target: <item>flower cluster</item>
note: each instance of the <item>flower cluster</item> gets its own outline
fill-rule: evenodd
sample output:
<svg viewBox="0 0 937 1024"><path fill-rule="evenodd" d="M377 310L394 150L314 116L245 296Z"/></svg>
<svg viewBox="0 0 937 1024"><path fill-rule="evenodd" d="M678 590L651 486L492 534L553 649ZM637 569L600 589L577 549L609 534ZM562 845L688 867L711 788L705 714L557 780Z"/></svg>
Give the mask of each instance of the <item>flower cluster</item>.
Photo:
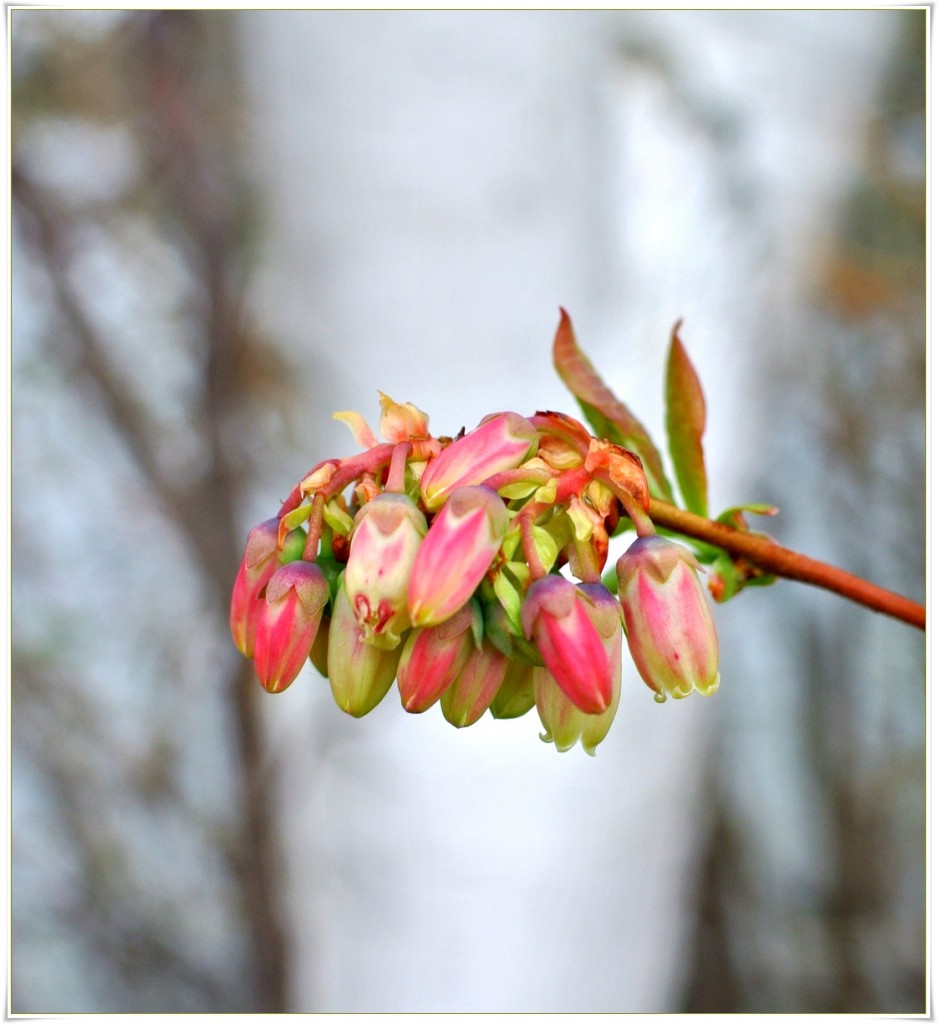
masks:
<svg viewBox="0 0 937 1024"><path fill-rule="evenodd" d="M231 631L238 649L252 660L263 687L281 692L295 679L308 657L327 679L339 708L356 717L373 710L396 681L404 710L418 714L438 703L446 719L458 728L473 724L487 711L495 718L517 718L536 706L548 742L565 751L579 742L590 754L607 733L619 704L624 636L638 672L658 699L714 692L718 685L716 633L690 550L656 535L647 516L648 488L640 459L622 447L590 435L580 422L555 412L493 414L456 439L430 436L427 417L419 409L381 395L380 442L357 413L340 413L364 451L359 455L321 462L297 485L276 516L251 530L232 596ZM617 562L617 598L602 580L611 534L633 524L640 536Z"/></svg>

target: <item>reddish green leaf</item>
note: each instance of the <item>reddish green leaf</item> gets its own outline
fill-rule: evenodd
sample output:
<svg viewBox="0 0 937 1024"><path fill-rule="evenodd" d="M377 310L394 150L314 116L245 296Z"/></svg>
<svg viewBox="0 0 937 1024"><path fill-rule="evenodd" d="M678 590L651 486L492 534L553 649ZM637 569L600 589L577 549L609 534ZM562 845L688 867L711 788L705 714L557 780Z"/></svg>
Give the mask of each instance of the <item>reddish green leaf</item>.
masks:
<svg viewBox="0 0 937 1024"><path fill-rule="evenodd" d="M778 514L778 507L765 503L751 503L731 507L723 512L717 517L716 521L747 532L748 527L744 517L745 512L761 515L773 516Z"/></svg>
<svg viewBox="0 0 937 1024"><path fill-rule="evenodd" d="M749 587L770 585L776 581L776 577L763 571L743 560L736 560L727 552L722 551L715 560L710 571L708 587L715 600L720 603L725 603L744 589Z"/></svg>
<svg viewBox="0 0 937 1024"><path fill-rule="evenodd" d="M708 515L707 481L702 442L706 418L705 402L699 379L678 335L679 321L673 327L667 365L665 391L666 423L670 452L678 484L688 510L703 516Z"/></svg>
<svg viewBox="0 0 937 1024"><path fill-rule="evenodd" d="M664 472L660 454L643 426L631 412L604 383L577 343L570 318L565 310L561 309L561 319L556 334L553 347L554 365L561 379L576 398L586 418L596 434L632 451L641 459L651 495L673 503L673 492Z"/></svg>

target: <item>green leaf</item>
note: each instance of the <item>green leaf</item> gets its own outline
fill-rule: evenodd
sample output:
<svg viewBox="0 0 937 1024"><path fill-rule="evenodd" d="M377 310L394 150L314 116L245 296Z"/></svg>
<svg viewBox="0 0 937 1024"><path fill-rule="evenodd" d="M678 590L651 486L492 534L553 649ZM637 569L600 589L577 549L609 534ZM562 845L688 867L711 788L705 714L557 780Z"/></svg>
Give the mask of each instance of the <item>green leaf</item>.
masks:
<svg viewBox="0 0 937 1024"><path fill-rule="evenodd" d="M711 572L716 581L716 587L710 586L710 590L718 603L725 603L741 590L744 584L740 573L735 566L731 557L728 553L722 552L714 561Z"/></svg>
<svg viewBox="0 0 937 1024"><path fill-rule="evenodd" d="M291 531L309 518L313 507L309 504L303 504L281 518L280 531Z"/></svg>
<svg viewBox="0 0 937 1024"><path fill-rule="evenodd" d="M499 572L496 576L493 584L495 593L506 613L511 627L518 635L522 635L521 614L521 598L519 593L503 573Z"/></svg>
<svg viewBox="0 0 937 1024"><path fill-rule="evenodd" d="M707 480L702 442L706 419L705 401L699 379L678 335L679 321L673 327L667 364L665 390L666 424L670 453L680 490L688 510L702 516L708 516Z"/></svg>
<svg viewBox="0 0 937 1024"><path fill-rule="evenodd" d="M736 560L726 552L721 552L714 561L711 569L710 590L717 602L724 603L748 587L769 585L777 581L775 576L765 573L743 560Z"/></svg>
<svg viewBox="0 0 937 1024"><path fill-rule="evenodd" d="M730 507L720 514L716 521L733 527L737 529L748 530L742 514L748 512L759 515L775 516L778 512L778 507L765 503L751 503Z"/></svg>
<svg viewBox="0 0 937 1024"><path fill-rule="evenodd" d="M547 529L535 525L532 529L534 544L542 565L548 571L552 568L558 555L558 546L556 541Z"/></svg>
<svg viewBox="0 0 937 1024"><path fill-rule="evenodd" d="M350 536L354 523L353 518L339 506L338 501L334 501L327 502L323 508L323 517L325 522L334 532L346 537Z"/></svg>
<svg viewBox="0 0 937 1024"><path fill-rule="evenodd" d="M631 412L604 383L577 343L570 318L565 310L561 309L561 318L553 344L554 365L561 379L577 400L588 422L597 435L634 452L641 460L652 496L673 503L673 492L664 472L660 454L644 427Z"/></svg>

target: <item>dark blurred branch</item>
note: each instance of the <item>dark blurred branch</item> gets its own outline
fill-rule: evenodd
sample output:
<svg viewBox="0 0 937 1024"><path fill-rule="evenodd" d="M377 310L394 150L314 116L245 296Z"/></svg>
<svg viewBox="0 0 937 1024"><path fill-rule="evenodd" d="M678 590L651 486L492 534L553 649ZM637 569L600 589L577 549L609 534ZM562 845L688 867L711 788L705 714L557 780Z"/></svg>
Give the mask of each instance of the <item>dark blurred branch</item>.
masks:
<svg viewBox="0 0 937 1024"><path fill-rule="evenodd" d="M243 240L237 205L232 200L233 140L220 128L234 97L224 88L198 107L193 106L205 97L199 79L204 69L196 41L206 42L210 24L219 25L210 13L164 12L146 14L142 51L153 131L146 136L154 164L168 167L169 200L187 229L201 265L204 294L204 339L206 359L199 419L211 457L205 479L192 489L189 528L193 541L199 544L219 607L227 609L232 573L242 546L235 517L237 475L222 447L224 421L244 390L236 371L241 340L240 311L232 279L239 269L237 258ZM278 902L278 835L264 778L262 737L255 701L257 688L246 663L240 662L229 678L240 752L245 830L242 863L237 863L253 940L251 958L262 1008L269 1013L286 1009L286 949ZM214 152L208 144L215 124Z"/></svg>
<svg viewBox="0 0 937 1024"><path fill-rule="evenodd" d="M182 952L172 933L171 917L154 920L126 872L126 853L121 836L115 833L98 805L100 790L88 786L86 763L76 763L75 748L62 747L48 731L48 719L38 712L43 704L57 703L67 714L71 725L100 756L107 738L103 730L96 728L98 709L46 665L20 653L15 659L13 675L18 698L16 704L16 739L41 766L78 870L78 879L69 889L69 899L59 907L62 917L73 922L76 931L97 950L103 964L111 965L132 983L144 972L159 971L172 980L178 1005L207 1005L230 1012L238 1011L237 994L229 992L208 966L195 961L188 950ZM140 995L141 1002L121 1008L139 1013L167 1008L147 1005L148 996ZM108 751L103 756L119 764L118 752Z"/></svg>
<svg viewBox="0 0 937 1024"><path fill-rule="evenodd" d="M69 278L68 232L72 226L63 212L56 209L51 199L26 178L14 163L11 175L12 195L15 211L23 215L25 228L52 285L57 305L77 346L77 370L96 385L115 434L122 438L135 462L169 517L185 526L185 531L191 535L196 529L185 493L177 489L162 471L145 426L148 416L145 408L119 379L103 344L85 312L81 297ZM193 553L199 558L198 548Z"/></svg>
<svg viewBox="0 0 937 1024"><path fill-rule="evenodd" d="M225 421L246 391L237 369L243 344L235 280L244 235L237 203L232 201L233 138L225 134L219 111L231 103L231 93L223 84L207 99L200 79L207 65L202 50L212 30L227 24L204 13L153 11L136 16L136 32L128 33L137 48L128 55L141 71L134 84L143 90L144 117L140 139L153 192L163 191L165 224L190 262L202 296L198 313L203 323L204 374L194 419L209 456L203 476L182 486L168 476L158 460L158 437L148 429L148 410L121 380L69 274L74 220L18 168L12 170L13 205L48 274L58 306L77 345L77 368L99 391L107 421L124 444L167 515L185 538L220 619L225 617L230 588L242 544L236 517L238 486L245 468L233 467L221 444ZM282 1013L286 1000L286 950L278 903L278 835L263 769L263 741L249 666L231 653L228 682L241 774L243 823L241 841L228 853L239 884L252 944L246 969L254 974L255 1009Z"/></svg>

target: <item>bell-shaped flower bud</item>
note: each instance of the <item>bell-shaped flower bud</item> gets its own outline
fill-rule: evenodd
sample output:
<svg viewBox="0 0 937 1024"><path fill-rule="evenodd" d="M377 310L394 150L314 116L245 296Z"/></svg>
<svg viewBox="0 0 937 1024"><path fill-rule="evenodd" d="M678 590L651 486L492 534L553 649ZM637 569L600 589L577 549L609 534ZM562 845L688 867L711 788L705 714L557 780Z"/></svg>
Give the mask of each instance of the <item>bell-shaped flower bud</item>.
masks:
<svg viewBox="0 0 937 1024"><path fill-rule="evenodd" d="M619 598L622 606L629 649L640 674L648 686L662 699L668 695L678 698L688 696L694 689L706 695L714 693L719 685L717 636L712 616L699 577L699 566L692 554L683 546L657 536L638 538L618 560Z"/></svg>
<svg viewBox="0 0 937 1024"><path fill-rule="evenodd" d="M344 585L365 641L383 649L392 649L400 643L401 635L410 624L407 606L407 587L418 549L427 528L425 518L412 500L403 494L383 493L367 503L356 515L344 580Z"/></svg>
<svg viewBox="0 0 937 1024"><path fill-rule="evenodd" d="M540 436L530 421L513 412L505 412L488 417L473 431L454 441L429 462L420 479L421 495L427 508L434 512L443 505L456 488L480 484L494 474L518 467L537 451Z"/></svg>
<svg viewBox="0 0 937 1024"><path fill-rule="evenodd" d="M505 676L489 708L492 717L499 719L510 719L520 717L527 713L535 704L534 678L535 666L517 661L509 661Z"/></svg>
<svg viewBox="0 0 937 1024"><path fill-rule="evenodd" d="M329 596L329 587L322 570L314 563L296 561L278 568L267 583L266 596L257 625L254 647L254 666L262 685L270 692L281 692L296 678L308 658Z"/></svg>
<svg viewBox="0 0 937 1024"><path fill-rule="evenodd" d="M547 669L538 667L532 670L537 709L545 731L540 737L546 742L553 742L559 752L569 751L578 741L589 756L594 756L596 747L607 735L616 713L619 701L621 669L619 660L618 683L614 688L612 701L604 712L597 714L588 714L582 711L568 698Z"/></svg>
<svg viewBox="0 0 937 1024"><path fill-rule="evenodd" d="M413 629L405 642L398 667L397 680L402 704L405 710L412 713L422 713L434 704L454 682L473 648L473 634L472 630L473 612L470 606L466 606L440 626Z"/></svg>
<svg viewBox="0 0 937 1024"><path fill-rule="evenodd" d="M278 519L272 518L252 528L249 532L244 554L233 586L230 610L230 627L233 640L239 651L247 657L253 657L257 623L263 609L262 591L281 564L277 557Z"/></svg>
<svg viewBox="0 0 937 1024"><path fill-rule="evenodd" d="M613 680L603 640L591 617L592 600L568 580L558 575L548 575L534 582L528 591L521 614L525 635L534 639L546 667L564 692L579 709L589 714L597 714L606 710L613 700Z"/></svg>
<svg viewBox="0 0 937 1024"><path fill-rule="evenodd" d="M481 486L467 486L456 489L434 519L417 553L408 585L408 602L410 619L415 626L431 626L440 624L449 618L467 602L486 574L509 526L509 515L502 499L491 489Z"/></svg>
<svg viewBox="0 0 937 1024"><path fill-rule="evenodd" d="M390 650L381 649L365 641L344 585L340 584L336 595L329 624L326 662L331 690L336 704L345 712L355 717L362 717L378 705L388 691L395 677L402 647Z"/></svg>
<svg viewBox="0 0 937 1024"><path fill-rule="evenodd" d="M484 640L481 645L472 648L457 677L441 696L440 704L445 718L453 725L460 728L474 724L487 710L502 685L509 663L507 658Z"/></svg>
<svg viewBox="0 0 937 1024"><path fill-rule="evenodd" d="M607 735L618 708L621 690L623 625L621 607L616 598L601 584L579 584L577 588L587 600L591 619L600 637L605 650L612 681L612 698L607 708L599 714L587 714L573 703L548 671L537 670L534 675L536 704L545 732L542 738L548 742L553 742L560 751L569 750L578 740L589 755L594 755L596 747Z"/></svg>

